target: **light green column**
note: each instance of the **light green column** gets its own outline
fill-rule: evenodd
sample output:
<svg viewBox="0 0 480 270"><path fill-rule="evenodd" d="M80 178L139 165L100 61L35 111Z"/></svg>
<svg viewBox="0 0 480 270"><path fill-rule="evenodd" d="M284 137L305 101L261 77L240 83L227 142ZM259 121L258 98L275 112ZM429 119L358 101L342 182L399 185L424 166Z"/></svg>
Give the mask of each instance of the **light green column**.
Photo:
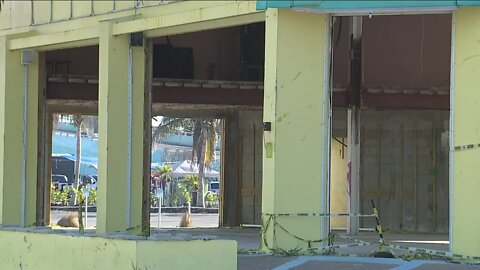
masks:
<svg viewBox="0 0 480 270"><path fill-rule="evenodd" d="M101 23L100 28L99 63L99 163L98 178L99 176L97 233L122 232L128 232L134 234L142 234L141 230L143 162L143 133L145 54L143 47L132 47L132 97L131 101L132 113L130 147L131 154L129 163L129 120L129 35L112 36L112 25L108 23ZM130 166L130 211L128 211L128 166ZM128 212L130 212L129 222L127 218Z"/></svg>
<svg viewBox="0 0 480 270"><path fill-rule="evenodd" d="M281 214L318 213L327 211L326 199L328 163L328 145L323 143L328 141L328 118L325 114L328 104L324 103L326 87L328 83L329 49L325 50L329 43L329 30L325 27L329 22L329 16L324 14L303 13L285 9L269 9L266 14L266 70L264 100L264 122L272 122L272 131L264 131L263 199L262 203L263 221L263 249L269 248L292 249L319 245L318 240L327 238L327 222L321 224L320 217L290 216L277 216Z"/></svg>
<svg viewBox="0 0 480 270"><path fill-rule="evenodd" d="M3 35L0 39L0 156L0 225L26 226L26 227L35 225L36 219L36 188L37 180L38 120L38 89L39 85L38 74L39 70L38 53L33 52L33 63L26 66L27 71L21 61L21 51L10 51L7 46L8 38ZM24 88L26 84L28 88L27 103L26 142L25 155L23 152ZM23 166L23 160L25 156L25 191L24 197L22 192ZM22 212L25 216L22 225ZM25 197L25 203L22 202Z"/></svg>
<svg viewBox="0 0 480 270"><path fill-rule="evenodd" d="M454 43L454 72L452 82L454 82L452 94L453 108L453 147L473 144L477 146L480 142L480 122L478 117L480 113L480 42L480 7L464 7L455 12ZM467 255L480 256L480 217L478 209L480 202L480 181L478 169L480 162L480 147L469 150L453 150L453 184L451 192L453 196L450 201L452 210L451 223L452 227L451 236L453 252Z"/></svg>

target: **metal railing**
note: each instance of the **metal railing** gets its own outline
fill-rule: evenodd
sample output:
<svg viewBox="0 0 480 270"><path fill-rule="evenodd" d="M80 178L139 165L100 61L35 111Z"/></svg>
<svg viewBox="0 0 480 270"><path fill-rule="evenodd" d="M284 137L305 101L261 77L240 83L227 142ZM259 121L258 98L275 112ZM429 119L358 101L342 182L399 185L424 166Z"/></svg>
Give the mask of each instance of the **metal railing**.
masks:
<svg viewBox="0 0 480 270"><path fill-rule="evenodd" d="M120 0L98 1L91 0L87 1L72 0L66 1L56 1L52 0L48 1L30 0L30 25L39 25L56 22L76 19L113 13L130 10L135 10L146 7L157 6L179 1L175 1L159 0L155 1L133 0ZM17 8L13 2L11 4L13 9ZM18 6L18 8L26 8L22 7Z"/></svg>

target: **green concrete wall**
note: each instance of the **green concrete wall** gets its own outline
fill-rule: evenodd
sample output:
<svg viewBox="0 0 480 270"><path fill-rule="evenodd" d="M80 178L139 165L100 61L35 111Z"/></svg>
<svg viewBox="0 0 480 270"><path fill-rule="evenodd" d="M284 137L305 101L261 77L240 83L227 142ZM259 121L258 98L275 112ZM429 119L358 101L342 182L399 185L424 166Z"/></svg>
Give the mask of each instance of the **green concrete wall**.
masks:
<svg viewBox="0 0 480 270"><path fill-rule="evenodd" d="M455 14L454 81L454 117L453 122L454 146L459 146L480 143L480 123L477 118L480 113L480 93L477 88L480 83L480 36L480 7L469 7L459 9ZM455 151L453 155L453 206L453 224L452 239L453 251L457 253L478 256L480 255L480 216L476 207L480 202L480 182L478 178L478 164L480 164L480 147L473 150Z"/></svg>
<svg viewBox="0 0 480 270"><path fill-rule="evenodd" d="M227 240L211 241L196 240L192 241L167 241L110 239L99 237L90 237L54 234L7 231L0 231L0 265L2 270L41 270L114 269L118 270L147 269L209 269L213 270L236 269L236 242Z"/></svg>
<svg viewBox="0 0 480 270"><path fill-rule="evenodd" d="M129 231L133 234L141 234L141 226L143 175L143 142L144 82L145 53L143 47L134 47L132 56L133 60L132 113L131 164L130 225L127 225L127 200L128 194L127 190L128 138L128 125L129 39L128 35L112 36L112 23L102 23L100 27L100 38L99 55L100 59L99 74L99 108L98 112L99 130L99 161L98 172L99 182L97 207L98 211L98 232L105 232Z"/></svg>
<svg viewBox="0 0 480 270"><path fill-rule="evenodd" d="M328 147L322 143L326 126L323 122L324 104L324 84L324 67L329 58L324 55L325 44L329 34L325 32L325 26L329 21L329 17L324 14L301 13L290 10L269 9L267 13L266 26L266 53L264 105L264 121L272 123L272 131L264 133L263 198L262 213L265 228L272 213L275 220L271 220L264 234L265 239L264 248L279 248L286 249L308 247L308 241L301 241L297 237L308 240L318 240L326 236L327 225L321 227L319 218L305 217L275 217L281 213L318 213L322 211L321 204L326 197L322 188L322 177L325 182L328 169L328 159L322 157L322 148L327 156Z"/></svg>
<svg viewBox="0 0 480 270"><path fill-rule="evenodd" d="M11 51L7 49L8 38L2 36L0 42L0 157L0 224L9 225L21 225L22 199L22 189L23 131L24 68L21 62L21 50ZM36 207L37 161L38 112L39 66L38 53L33 52L33 63L27 66L28 72L27 126L26 165L26 193L25 226L33 226L36 221Z"/></svg>
<svg viewBox="0 0 480 270"><path fill-rule="evenodd" d="M333 213L348 213L348 196L347 189L348 191L347 176L348 169L347 162L347 148L342 146L338 141L332 139L331 152L331 188L330 201L331 205L330 212ZM347 227L347 223L348 219L345 217L335 217L330 219L330 222L332 229L344 229ZM345 145L347 142L346 138L343 137ZM342 140L342 137L337 139Z"/></svg>

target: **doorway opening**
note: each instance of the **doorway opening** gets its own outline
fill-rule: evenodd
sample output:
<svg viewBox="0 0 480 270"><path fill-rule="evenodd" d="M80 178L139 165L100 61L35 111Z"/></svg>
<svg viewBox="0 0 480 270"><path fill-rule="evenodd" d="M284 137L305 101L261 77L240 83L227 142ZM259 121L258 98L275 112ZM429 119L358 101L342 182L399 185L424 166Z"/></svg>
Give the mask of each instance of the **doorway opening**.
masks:
<svg viewBox="0 0 480 270"><path fill-rule="evenodd" d="M51 154L49 161L49 166L51 170L50 215L50 225L57 226L75 228L81 228L92 230L96 227L96 195L98 180L97 172L98 168L98 120L96 116L90 115L66 114L54 113L52 119Z"/></svg>
<svg viewBox="0 0 480 270"><path fill-rule="evenodd" d="M157 116L152 119L153 131L151 174L151 226L159 228L193 227L200 228L215 228L219 226L219 211L223 189L223 184L221 176L222 166L222 138L223 128L221 119L205 118L198 119ZM187 212L189 216L184 216Z"/></svg>
<svg viewBox="0 0 480 270"><path fill-rule="evenodd" d="M332 44L333 63L332 76L332 131L330 209L332 213L372 214L372 200L380 214L380 221L388 241L408 246L427 247L439 250L449 250L449 109L452 14L421 15L342 17L333 17ZM331 218L331 229L340 232L345 231L364 239L374 240L379 236L374 230L376 223L374 217Z"/></svg>

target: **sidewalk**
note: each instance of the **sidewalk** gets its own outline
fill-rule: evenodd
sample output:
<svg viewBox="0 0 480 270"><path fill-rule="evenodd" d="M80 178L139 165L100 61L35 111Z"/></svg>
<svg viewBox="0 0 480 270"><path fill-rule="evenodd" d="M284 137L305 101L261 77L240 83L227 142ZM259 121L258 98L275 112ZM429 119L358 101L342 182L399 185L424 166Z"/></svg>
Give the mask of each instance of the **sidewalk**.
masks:
<svg viewBox="0 0 480 270"><path fill-rule="evenodd" d="M408 270L412 269L421 270L458 270L476 270L480 269L480 265L473 265L448 263L440 261L425 261L421 260L407 261L399 259L390 259L366 257L346 257L324 256L310 256L288 257L282 257L262 255L238 255L238 270L289 270L287 269L304 270L335 269L342 270L385 270Z"/></svg>

